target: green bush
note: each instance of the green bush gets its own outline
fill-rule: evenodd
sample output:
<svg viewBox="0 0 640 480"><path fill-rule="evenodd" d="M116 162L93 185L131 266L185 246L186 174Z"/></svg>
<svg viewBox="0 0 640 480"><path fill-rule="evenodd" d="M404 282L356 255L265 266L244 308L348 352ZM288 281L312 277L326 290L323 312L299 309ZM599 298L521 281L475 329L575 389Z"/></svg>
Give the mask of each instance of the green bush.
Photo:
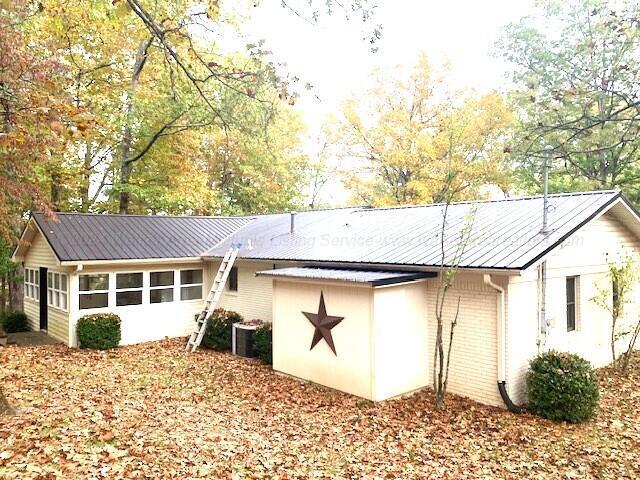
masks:
<svg viewBox="0 0 640 480"><path fill-rule="evenodd" d="M102 350L115 348L119 345L121 338L121 321L118 315L110 313L98 313L100 314L85 315L78 320L76 331L79 343L81 348L86 348Z"/></svg>
<svg viewBox="0 0 640 480"><path fill-rule="evenodd" d="M8 311L0 315L0 325L6 333L11 333L28 331L29 330L27 321L27 317L25 313L20 311Z"/></svg>
<svg viewBox="0 0 640 480"><path fill-rule="evenodd" d="M272 327L271 323L266 323L257 328L254 339L254 351L263 363L271 365L272 363Z"/></svg>
<svg viewBox="0 0 640 480"><path fill-rule="evenodd" d="M595 373L589 362L575 354L550 351L538 356L531 361L526 381L530 409L535 413L545 418L555 421L566 421L574 423L582 422L592 417L596 410L599 398L599 388Z"/></svg>
<svg viewBox="0 0 640 480"><path fill-rule="evenodd" d="M220 308L214 310L208 322L206 330L202 340L202 346L219 351L231 350L232 345L232 324L243 321L243 317L238 313L233 311L228 311Z"/></svg>

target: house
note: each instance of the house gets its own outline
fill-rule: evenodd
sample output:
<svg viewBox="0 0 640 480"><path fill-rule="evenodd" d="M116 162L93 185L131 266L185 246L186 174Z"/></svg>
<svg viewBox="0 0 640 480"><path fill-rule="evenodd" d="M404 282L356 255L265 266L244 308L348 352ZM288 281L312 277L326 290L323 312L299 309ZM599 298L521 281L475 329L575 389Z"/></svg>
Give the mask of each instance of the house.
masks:
<svg viewBox="0 0 640 480"><path fill-rule="evenodd" d="M525 402L524 379L529 360L543 349L554 348L579 353L598 367L610 362L609 336L610 314L591 300L598 289L608 288L607 265L640 248L640 216L618 190L549 195L548 229L542 233L543 198L538 196L491 201L454 203L448 207L443 230L444 205L374 208L348 208L242 217L189 217L58 214L55 220L34 212L13 257L25 266L25 309L32 329L41 329L75 347L75 324L83 314L112 311L122 318L122 344L189 335L224 254L233 243L242 245L219 306L239 312L246 318L273 321L273 364L274 370L376 401L410 392L431 385L436 303L443 246L445 267L461 252L458 272L447 298L444 317L451 319L460 303L453 343L449 390L492 406ZM636 291L633 302L624 310L630 321L638 316ZM469 241L460 245L463 232L469 232ZM546 284L545 302L540 292Z"/></svg>

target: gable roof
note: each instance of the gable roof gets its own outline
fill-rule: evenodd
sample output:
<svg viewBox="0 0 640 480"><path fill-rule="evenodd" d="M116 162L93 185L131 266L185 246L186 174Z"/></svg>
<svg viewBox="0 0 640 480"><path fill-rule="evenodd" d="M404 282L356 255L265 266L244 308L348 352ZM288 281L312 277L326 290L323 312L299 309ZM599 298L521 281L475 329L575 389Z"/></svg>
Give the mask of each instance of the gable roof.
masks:
<svg viewBox="0 0 640 480"><path fill-rule="evenodd" d="M250 217L204 217L89 214L57 213L55 220L49 219L43 213L35 212L32 217L60 261L81 261L199 257L203 252L220 242L243 225L251 221Z"/></svg>
<svg viewBox="0 0 640 480"><path fill-rule="evenodd" d="M295 216L295 230L293 236L289 232L290 215L286 214L260 216L207 252L204 257L221 257L232 243L242 243L238 258L269 260L287 260L314 263L358 264L388 266L439 267L441 262L440 235L445 207L442 203L430 205L366 209L362 208L300 213ZM619 200L632 208L618 190L549 195L549 234L541 235L543 202L542 196L525 197L490 201L453 203L449 207L445 232L445 265L450 264L459 244L462 231L471 222L470 240L459 262L459 267L468 268L521 270L527 268L590 220Z"/></svg>
<svg viewBox="0 0 640 480"><path fill-rule="evenodd" d="M238 259L301 262L308 266L330 265L342 268L356 266L373 266L380 269L430 269L440 266L440 241L444 204L380 208L344 208L296 213L294 220L294 234L290 233L291 214L287 213L260 215L253 217L185 217L58 213L53 221L41 213L35 213L25 233L35 221L60 262L202 258L222 258L232 244L241 243ZM460 268L523 270L535 263L584 225L609 209L640 239L640 218L634 208L619 191L599 191L549 195L549 233L541 234L543 198L538 196L489 201L452 203L449 207L445 232L445 265L449 264L459 245L462 230L470 226L470 239L459 263ZM19 246L13 256L18 257L27 247Z"/></svg>

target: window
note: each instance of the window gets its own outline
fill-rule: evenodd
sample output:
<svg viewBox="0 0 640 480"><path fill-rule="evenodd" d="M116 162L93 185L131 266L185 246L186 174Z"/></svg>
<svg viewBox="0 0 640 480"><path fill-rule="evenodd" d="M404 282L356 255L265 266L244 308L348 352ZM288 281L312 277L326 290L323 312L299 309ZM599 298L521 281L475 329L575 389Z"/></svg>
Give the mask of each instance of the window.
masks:
<svg viewBox="0 0 640 480"><path fill-rule="evenodd" d="M191 300L202 299L202 286L203 272L201 268L196 270L184 270L180 271L180 278L181 290L180 294L181 300Z"/></svg>
<svg viewBox="0 0 640 480"><path fill-rule="evenodd" d="M24 293L25 297L34 300L38 301L40 297L39 293L39 271L36 269L26 268L24 275Z"/></svg>
<svg viewBox="0 0 640 480"><path fill-rule="evenodd" d="M567 320L567 331L572 331L576 330L576 283L577 277L566 277L566 298Z"/></svg>
<svg viewBox="0 0 640 480"><path fill-rule="evenodd" d="M230 291L237 292L238 290L238 272L237 267L232 267L232 268L229 274L228 281L228 290Z"/></svg>
<svg viewBox="0 0 640 480"><path fill-rule="evenodd" d="M134 273L116 273L116 306L138 305L142 303L143 275L141 271Z"/></svg>
<svg viewBox="0 0 640 480"><path fill-rule="evenodd" d="M174 281L174 271L159 271L159 272L150 272L150 303L157 303L172 302L174 295L173 289Z"/></svg>
<svg viewBox="0 0 640 480"><path fill-rule="evenodd" d="M54 272L48 272L47 279L47 294L48 306L67 311L68 296L67 289L67 275L65 274Z"/></svg>
<svg viewBox="0 0 640 480"><path fill-rule="evenodd" d="M84 274L79 276L79 288L80 292L79 299L79 309L85 309L108 307L109 274Z"/></svg>

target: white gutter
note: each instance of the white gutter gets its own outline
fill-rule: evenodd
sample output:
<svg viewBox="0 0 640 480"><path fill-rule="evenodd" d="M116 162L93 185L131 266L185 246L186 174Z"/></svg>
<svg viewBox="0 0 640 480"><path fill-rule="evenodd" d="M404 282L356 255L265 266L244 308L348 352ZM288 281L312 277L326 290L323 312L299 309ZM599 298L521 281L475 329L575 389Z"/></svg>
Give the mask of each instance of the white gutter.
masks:
<svg viewBox="0 0 640 480"><path fill-rule="evenodd" d="M506 354L506 302L505 289L499 285L493 282L490 274L484 274L483 279L485 284L498 291L497 300L497 383L500 394L505 404L510 411L516 413L522 413L526 410L512 402L508 395L506 384L506 364L505 360Z"/></svg>

